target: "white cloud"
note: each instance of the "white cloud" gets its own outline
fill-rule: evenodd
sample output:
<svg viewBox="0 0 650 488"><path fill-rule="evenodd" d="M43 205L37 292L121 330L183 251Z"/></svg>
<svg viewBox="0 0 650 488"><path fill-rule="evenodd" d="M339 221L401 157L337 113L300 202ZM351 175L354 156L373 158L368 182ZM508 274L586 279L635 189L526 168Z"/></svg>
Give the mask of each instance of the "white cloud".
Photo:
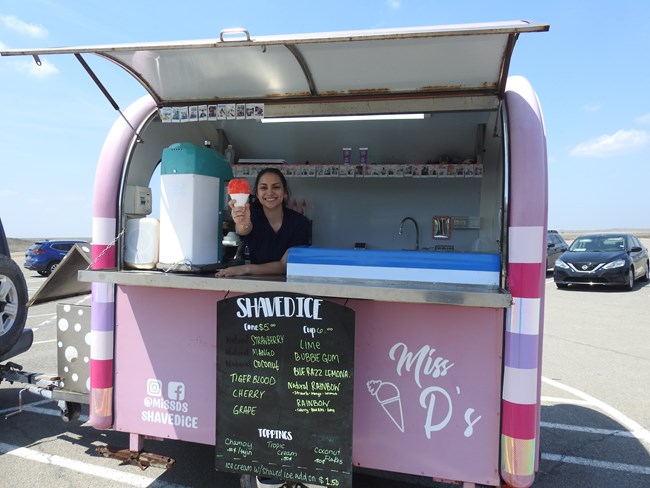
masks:
<svg viewBox="0 0 650 488"><path fill-rule="evenodd" d="M30 24L23 21L14 16L8 16L0 16L0 19L4 24L8 28L19 33L27 35L36 38L45 38L48 34L48 30L44 26L40 25Z"/></svg>
<svg viewBox="0 0 650 488"><path fill-rule="evenodd" d="M395 9L399 9L401 6L401 0L386 0L386 5L390 8Z"/></svg>
<svg viewBox="0 0 650 488"><path fill-rule="evenodd" d="M628 152L646 145L650 140L650 132L639 130L620 130L611 135L603 135L579 144L570 151L570 156L583 157L607 157L622 153Z"/></svg>
<svg viewBox="0 0 650 488"><path fill-rule="evenodd" d="M17 196L18 196L18 192L14 190L0 189L0 198L11 198Z"/></svg>
<svg viewBox="0 0 650 488"><path fill-rule="evenodd" d="M66 194L61 196L61 200L65 202L74 203L79 203L85 202L89 201L87 195L71 194Z"/></svg>
<svg viewBox="0 0 650 488"><path fill-rule="evenodd" d="M601 106L599 104L595 104L591 103L592 104L587 104L582 107L582 110L586 112L592 113L597 111L600 110Z"/></svg>
<svg viewBox="0 0 650 488"><path fill-rule="evenodd" d="M1 40L0 43L0 49L6 49L7 47Z"/></svg>
<svg viewBox="0 0 650 488"><path fill-rule="evenodd" d="M36 64L32 58L23 60L17 61L12 64L16 70L20 72L27 73L32 76L39 78L46 78L60 72L56 66L45 59L40 58L41 64L40 66Z"/></svg>
<svg viewBox="0 0 650 488"><path fill-rule="evenodd" d="M638 117L634 120L637 120L635 121L641 124L650 124L650 113L648 113Z"/></svg>

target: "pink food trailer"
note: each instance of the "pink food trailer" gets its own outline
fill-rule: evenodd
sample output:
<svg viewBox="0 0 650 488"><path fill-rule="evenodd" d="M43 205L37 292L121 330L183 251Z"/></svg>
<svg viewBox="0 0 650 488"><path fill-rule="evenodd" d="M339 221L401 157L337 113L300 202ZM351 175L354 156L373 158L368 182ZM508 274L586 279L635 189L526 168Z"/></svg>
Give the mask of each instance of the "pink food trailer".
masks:
<svg viewBox="0 0 650 488"><path fill-rule="evenodd" d="M348 450L323 449L319 463L349 464L354 469L418 476L470 485L531 487L538 467L547 205L546 141L542 113L535 91L525 78L507 74L518 35L549 30L548 24L513 22L256 37L241 29L223 31L218 39L161 43L8 51L4 55L74 54L86 66L83 55L94 54L118 64L149 92L126 109L108 134L97 165L93 209L93 269L79 272L79 280L92 283L90 366L90 421L94 427L130 433L130 451L142 451L144 438L173 439L216 446L226 424L243 417L290 464L301 447L290 430L258 424L265 381L290 385L295 396L350 386ZM311 246L290 250L286 276L214 277L214 269L247 259L241 244L234 255L228 245L239 241L229 228L226 183L235 177L253 182L259 168L277 166L286 177L291 194L288 204L312 221ZM220 361L219 354L237 354L238 338L219 334L225 327L225 304L242 307L236 314L266 312L265 318L237 323L258 332L276 325L271 312L287 317L289 308L304 321L298 347L313 351L294 355L293 377L272 376L283 368L281 360ZM327 432L328 398L322 394L276 407ZM327 303L348 316L325 330L343 329L348 335L325 352L308 322L319 319ZM256 461L248 443L225 439L240 456L228 469L244 474ZM297 477L320 485L345 486L351 478L338 479ZM236 369L243 364L252 369L276 368L256 379ZM257 346L283 343L284 335L260 338ZM238 399L226 413L220 407L221 396ZM268 348L257 353L273 357L277 351ZM348 361L345 368L322 363ZM314 376L303 383L299 374Z"/></svg>

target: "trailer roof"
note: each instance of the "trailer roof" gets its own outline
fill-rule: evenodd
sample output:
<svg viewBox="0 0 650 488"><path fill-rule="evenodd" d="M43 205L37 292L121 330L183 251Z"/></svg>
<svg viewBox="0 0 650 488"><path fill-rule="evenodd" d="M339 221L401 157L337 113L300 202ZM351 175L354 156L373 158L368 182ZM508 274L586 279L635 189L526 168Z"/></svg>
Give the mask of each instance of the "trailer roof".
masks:
<svg viewBox="0 0 650 488"><path fill-rule="evenodd" d="M3 56L32 55L38 64L42 55L67 54L93 54L109 60L122 67L142 84L159 106L201 102L336 99L351 97L390 97L406 95L486 96L500 99L503 95L513 48L520 32L546 32L550 25L517 21L505 22L306 34L287 36L251 36L245 29L228 29L221 32L219 38L203 40L49 48L0 51Z"/></svg>

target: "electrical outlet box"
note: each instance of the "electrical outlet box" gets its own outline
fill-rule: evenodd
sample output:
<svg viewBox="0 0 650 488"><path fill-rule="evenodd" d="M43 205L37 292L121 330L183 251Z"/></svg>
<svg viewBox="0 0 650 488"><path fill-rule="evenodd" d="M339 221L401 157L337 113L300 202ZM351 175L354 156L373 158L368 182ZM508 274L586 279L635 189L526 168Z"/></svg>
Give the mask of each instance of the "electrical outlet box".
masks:
<svg viewBox="0 0 650 488"><path fill-rule="evenodd" d="M131 215L149 215L152 211L152 198L151 189L147 187L127 185L125 189L124 204L124 213Z"/></svg>

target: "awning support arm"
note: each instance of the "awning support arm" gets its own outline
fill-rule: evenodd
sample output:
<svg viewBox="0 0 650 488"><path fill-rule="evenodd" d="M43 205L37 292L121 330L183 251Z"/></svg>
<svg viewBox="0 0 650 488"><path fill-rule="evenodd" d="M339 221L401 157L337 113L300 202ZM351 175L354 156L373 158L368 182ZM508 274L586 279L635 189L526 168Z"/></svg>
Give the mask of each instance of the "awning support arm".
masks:
<svg viewBox="0 0 650 488"><path fill-rule="evenodd" d="M116 110L129 126L133 131L136 136L138 144L144 142L140 135L125 116L120 109L118 105L104 86L95 74L90 67L79 53L74 53L75 56L80 63L84 68L88 74L98 87L112 106Z"/></svg>
<svg viewBox="0 0 650 488"><path fill-rule="evenodd" d="M516 42L518 38L519 34L509 34L507 42L506 47L504 51L504 58L502 64L497 87L498 91L498 97L500 101L504 98L508 72L512 55Z"/></svg>
<svg viewBox="0 0 650 488"><path fill-rule="evenodd" d="M297 47L291 44L285 44L285 46L292 54L296 59L300 66L304 74L309 87L310 93L313 96L317 96L318 92L314 82L313 77L309 68L306 61Z"/></svg>

